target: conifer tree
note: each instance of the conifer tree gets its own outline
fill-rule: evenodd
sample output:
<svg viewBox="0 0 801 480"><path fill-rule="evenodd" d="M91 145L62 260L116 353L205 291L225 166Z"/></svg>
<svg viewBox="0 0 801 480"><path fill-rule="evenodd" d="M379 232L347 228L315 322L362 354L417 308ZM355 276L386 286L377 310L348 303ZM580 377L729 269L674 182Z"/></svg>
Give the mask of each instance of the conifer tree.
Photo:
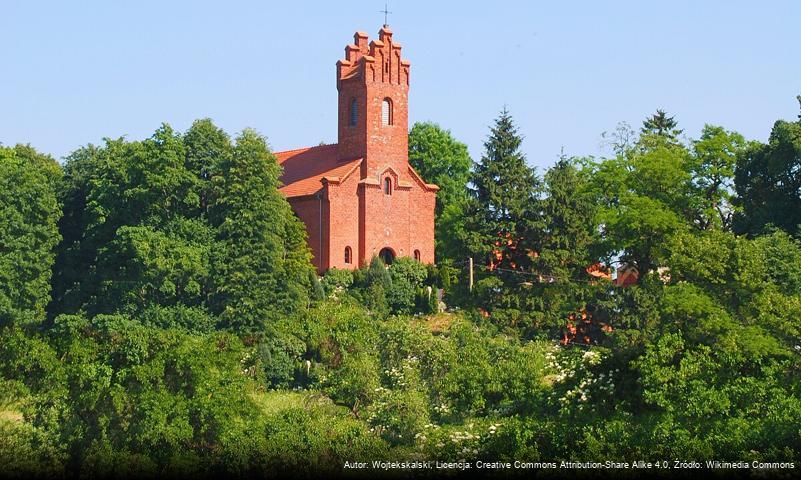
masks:
<svg viewBox="0 0 801 480"><path fill-rule="evenodd" d="M580 176L577 168L570 160L563 158L548 170L544 177L546 197L543 201L543 233L541 241L542 247L539 258L540 271L563 279L572 278L580 278L584 271L593 261L590 250L595 240L596 225L594 220L596 208L584 187L585 179Z"/></svg>
<svg viewBox="0 0 801 480"><path fill-rule="evenodd" d="M684 130L678 128L678 124L673 115L669 117L665 111L658 108L655 114L643 121L643 125L641 129L642 135L655 135L675 142Z"/></svg>
<svg viewBox="0 0 801 480"><path fill-rule="evenodd" d="M213 310L220 315L222 327L240 331L258 331L281 316L292 313L308 302L308 271L311 267L309 253L305 243L305 231L278 190L280 170L275 158L269 151L265 140L254 131L246 129L237 139L231 156L223 160L219 174L214 180L214 195L210 209L210 218L217 231L218 245L212 267L214 284L212 298Z"/></svg>
<svg viewBox="0 0 801 480"><path fill-rule="evenodd" d="M484 144L485 150L471 177L473 187L470 191L470 209L467 214L469 226L465 242L469 253L484 260L496 249L496 243L502 238L509 238L515 242L529 233L537 216L537 196L541 188L540 182L532 168L527 165L525 157L520 150L522 139L509 112L505 108L496 120L490 135Z"/></svg>
<svg viewBox="0 0 801 480"><path fill-rule="evenodd" d="M538 197L542 185L532 168L528 166L524 155L520 150L522 139L508 110L504 109L496 120L484 145L485 150L471 177L472 184L462 239L465 254L473 257L480 270L487 272L482 283L486 288L479 289L480 302L484 308L519 308L523 298L515 293L521 281L518 275L509 273L508 270L530 271L539 233L541 216ZM504 295L496 295L499 281L506 286Z"/></svg>

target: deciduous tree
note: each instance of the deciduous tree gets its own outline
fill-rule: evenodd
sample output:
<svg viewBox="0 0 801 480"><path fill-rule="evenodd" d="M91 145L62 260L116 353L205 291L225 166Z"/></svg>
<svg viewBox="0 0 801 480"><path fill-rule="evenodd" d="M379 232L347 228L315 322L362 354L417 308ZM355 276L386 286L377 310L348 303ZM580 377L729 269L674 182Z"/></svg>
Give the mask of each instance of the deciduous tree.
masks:
<svg viewBox="0 0 801 480"><path fill-rule="evenodd" d="M0 147L0 325L7 323L41 321L50 298L50 280L55 251L59 238L57 223L61 215L60 208L56 196L56 185L61 175L61 169L51 157L37 153L32 147L19 145L13 148Z"/></svg>

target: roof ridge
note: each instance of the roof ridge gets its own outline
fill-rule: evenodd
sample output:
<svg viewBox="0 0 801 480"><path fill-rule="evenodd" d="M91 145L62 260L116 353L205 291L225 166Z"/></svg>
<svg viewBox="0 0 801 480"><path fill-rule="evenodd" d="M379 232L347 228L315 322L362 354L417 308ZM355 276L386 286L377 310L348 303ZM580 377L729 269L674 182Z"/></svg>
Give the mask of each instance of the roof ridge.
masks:
<svg viewBox="0 0 801 480"><path fill-rule="evenodd" d="M306 147L302 147L294 149L280 151L276 151L272 152L274 156L275 155L300 152L303 151L308 151L317 148L329 147L339 145L336 143L327 143L329 144L324 144Z"/></svg>

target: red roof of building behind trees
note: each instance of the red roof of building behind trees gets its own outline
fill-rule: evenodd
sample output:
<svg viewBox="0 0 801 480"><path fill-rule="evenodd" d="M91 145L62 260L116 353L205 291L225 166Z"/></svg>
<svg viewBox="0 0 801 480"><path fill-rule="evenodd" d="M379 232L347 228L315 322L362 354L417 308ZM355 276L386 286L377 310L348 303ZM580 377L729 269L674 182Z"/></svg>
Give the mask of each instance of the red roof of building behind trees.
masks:
<svg viewBox="0 0 801 480"><path fill-rule="evenodd" d="M343 161L337 160L337 144L329 144L274 153L279 163L283 168L281 179L283 185L279 190L287 197L294 197L314 194L322 188L322 182L324 178L332 182L341 182L351 174L361 163L362 159L354 159Z"/></svg>

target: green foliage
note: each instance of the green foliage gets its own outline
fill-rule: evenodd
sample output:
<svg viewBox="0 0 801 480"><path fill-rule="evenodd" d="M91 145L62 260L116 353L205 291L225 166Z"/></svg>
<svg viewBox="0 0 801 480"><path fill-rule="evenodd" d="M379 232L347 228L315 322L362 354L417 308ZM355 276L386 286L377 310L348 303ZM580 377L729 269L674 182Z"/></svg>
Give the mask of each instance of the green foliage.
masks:
<svg viewBox="0 0 801 480"><path fill-rule="evenodd" d="M287 388L296 383L296 378L300 377L299 372L301 368L301 358L306 352L306 344L293 333L281 328L269 328L257 344L259 360L266 384L274 388Z"/></svg>
<svg viewBox="0 0 801 480"><path fill-rule="evenodd" d="M278 189L280 168L268 149L265 140L253 131L247 129L238 137L230 157L222 163L220 175L214 179L214 197L210 207L212 224L217 228L218 248L213 259L214 293L212 297L212 309L220 315L222 325L235 330L256 331L283 315L291 314L308 303L310 254L305 243L305 230Z"/></svg>
<svg viewBox="0 0 801 480"><path fill-rule="evenodd" d="M606 360L607 354L602 350L568 350L561 352L556 348L546 354L548 368L552 372L547 378L553 387L547 394L548 408L566 418L577 417L585 417L589 414L603 416L614 410L616 381L620 381L620 369L612 369Z"/></svg>
<svg viewBox="0 0 801 480"><path fill-rule="evenodd" d="M39 154L32 147L19 145L13 148L0 147L0 326L14 322L31 322L40 320L49 301L51 270L54 260L54 249L59 240L57 223L61 214L54 187L62 175L59 166L52 158Z"/></svg>
<svg viewBox="0 0 801 480"><path fill-rule="evenodd" d="M207 319L213 315L220 326L239 331L257 331L278 318L296 312L321 293L315 281L303 227L277 189L280 169L262 137L249 130L242 133L233 146L227 135L206 119L197 121L183 137L165 124L145 141L106 140L104 147L89 146L73 153L67 160L60 196L64 206L64 221L59 225L64 239L59 247L53 282L54 297L50 314L87 312L91 315L122 313L163 325L173 325L201 331L209 330ZM179 319L169 319L165 312L184 312ZM200 324L187 324L191 316Z"/></svg>
<svg viewBox="0 0 801 480"><path fill-rule="evenodd" d="M465 228L461 240L464 253L474 258L478 265L485 266L491 261L497 261L497 266L509 270L531 271L531 257L528 253L537 249L535 232L542 226L538 196L541 188L539 179L529 166L520 150L522 139L509 112L504 109L496 120L489 137L484 145L485 151L480 161L476 164L472 175L469 204L466 211ZM489 278L478 278L487 287L476 289L476 302L488 310L505 309L510 312L528 309L526 297L517 287L521 281L517 275L503 273Z"/></svg>
<svg viewBox="0 0 801 480"><path fill-rule="evenodd" d="M32 476L42 478L55 478L62 474L66 456L59 446L52 443L46 432L16 420L4 418L5 411L0 411L0 470L5 478L23 478ZM4 408L0 404L0 409Z"/></svg>
<svg viewBox="0 0 801 480"><path fill-rule="evenodd" d="M374 318L383 319L390 315L405 315L436 312L438 308L436 293L436 286L441 283L439 271L432 266L428 266L410 257L397 257L390 266L386 266L380 258L374 256L369 265L353 272L348 271L330 270L323 279L330 298L337 299L346 292L347 287L351 287L347 293L365 306Z"/></svg>
<svg viewBox="0 0 801 480"><path fill-rule="evenodd" d="M348 302L336 303L326 302L310 310L307 317L305 326L307 334L306 341L312 357L318 364L315 374L324 391L337 401L358 412L361 406L371 400L379 383L379 365L376 353L377 337L372 321L365 311Z"/></svg>
<svg viewBox="0 0 801 480"><path fill-rule="evenodd" d="M798 227L801 222L801 197L798 192L801 187L801 122L790 122L779 120L774 125L767 144L752 143L738 156L735 174L735 184L737 195L736 203L742 210L735 216L735 230L739 233L754 235L764 232L768 226L772 225L794 235L799 235Z"/></svg>
<svg viewBox="0 0 801 480"><path fill-rule="evenodd" d="M54 317L59 313L76 313L84 309L91 313L113 313L131 305L142 308L142 296L158 292L157 298L149 299L150 305L163 300L166 307L192 295L198 296L204 279L210 245L197 246L210 238L205 226L197 218L200 214L196 177L185 166L186 151L181 136L164 124L152 137L144 141L107 140L104 147L88 146L68 156L60 198L64 205L64 219L59 226L63 239L59 249L53 282L54 298L49 316ZM193 299L188 305L197 305L200 301ZM122 303L117 296L125 296Z"/></svg>
<svg viewBox="0 0 801 480"><path fill-rule="evenodd" d="M148 226L124 226L119 228L114 239L99 252L98 271L108 271L107 279L98 286L101 298L117 298L117 311L127 308L138 312L150 305L169 306L179 304L189 306L203 305L204 294L209 290L209 260L211 253L211 230L199 220L185 220L180 232L167 232Z"/></svg>
<svg viewBox="0 0 801 480"><path fill-rule="evenodd" d="M341 294L347 291L354 283L354 276L352 271L343 269L331 268L324 275L321 282L326 295L329 297Z"/></svg>
<svg viewBox="0 0 801 480"><path fill-rule="evenodd" d="M485 143L485 152L480 162L476 164L471 180L473 187L470 191L472 200L468 214L468 229L472 232L466 239L466 244L472 253L488 255L497 237L500 232L520 236L528 226L539 187L539 182L534 172L526 163L525 157L520 151L522 140L509 112L504 109L496 120L489 137Z"/></svg>
<svg viewBox="0 0 801 480"><path fill-rule="evenodd" d="M428 305L419 305L418 301L424 287L424 283L428 277L428 273L425 265L409 257L402 257L395 260L388 270L391 277L391 282L387 294L388 302L393 313L397 314L406 315L413 313L419 307L428 308Z"/></svg>
<svg viewBox="0 0 801 480"><path fill-rule="evenodd" d="M215 330L217 323L217 318L209 313L207 309L196 306L188 306L179 304L172 306L164 307L157 305L153 305L142 311L138 318L139 321L146 325L167 329L180 329L195 333L207 333Z"/></svg>
<svg viewBox="0 0 801 480"><path fill-rule="evenodd" d="M719 126L705 125L699 140L693 142L693 154L690 167L693 178L693 199L696 204L691 206L697 213L696 225L701 229L716 228L731 230L734 211L733 201L734 197L734 176L737 157L742 154L746 146L745 139L739 133L727 131Z"/></svg>
<svg viewBox="0 0 801 480"><path fill-rule="evenodd" d="M418 122L413 125L409 134L409 162L426 182L438 185L440 189L437 193L435 230L437 260L461 257L454 235L455 232L464 230L464 222L463 218L467 200L467 189L472 162L465 144L455 139L449 131L432 122Z"/></svg>
<svg viewBox="0 0 801 480"><path fill-rule="evenodd" d="M620 256L624 262L634 265L641 272L647 272L656 268L666 253L662 247L661 239L675 231L688 228L687 221L693 217L690 198L692 175L688 170L691 156L685 147L661 135L644 135L633 148L624 150L618 157L601 161L588 161L583 173L588 194L593 197L597 206L597 221L601 228L601 242L606 251L600 257Z"/></svg>
<svg viewBox="0 0 801 480"><path fill-rule="evenodd" d="M416 367L417 357L411 357L402 361L400 366L388 368L383 371L382 380L383 386L377 387L374 400L367 409L367 422L372 426L372 430L390 442L402 444L412 444L417 434L429 423L429 402L425 384L421 381L419 371Z"/></svg>
<svg viewBox="0 0 801 480"><path fill-rule="evenodd" d="M540 181L520 152L521 138L506 110L498 117L465 192L468 159L465 148L435 124L416 124L409 144L423 178L443 186L438 205L438 253L449 244L454 257L431 267L404 257L387 266L377 257L357 271L330 270L320 280L310 264L302 226L278 191L279 167L261 136L245 130L234 143L209 120L198 120L183 136L164 125L145 141L110 140L69 155L63 169L29 147L0 148L0 434L0 470L11 476L274 476L290 471L299 476L341 475L343 461L404 458L516 460L670 458L797 462L801 447L801 322L801 246L797 238L797 124L777 121L769 145L749 144L737 133L706 125L699 139L682 144L675 120L661 111L645 121L639 139L625 126L614 133L615 158L559 160ZM588 274L587 266L631 263L639 269L638 283L622 289ZM465 292L463 265L459 256L475 258L477 271L474 293ZM463 312L434 314L439 286Z"/></svg>
<svg viewBox="0 0 801 480"><path fill-rule="evenodd" d="M592 199L587 193L589 189L584 183L588 180L581 177L574 163L562 158L544 176L546 197L543 203L543 228L538 241L539 247L539 271L562 279L583 278L584 270L594 262L592 257L597 227L593 220L596 214Z"/></svg>
<svg viewBox="0 0 801 480"><path fill-rule="evenodd" d="M651 135L662 137L671 141L675 141L680 134L684 131L677 128L678 124L674 117L669 117L665 111L660 109L657 109L656 113L644 121L641 129L641 133L646 136Z"/></svg>
<svg viewBox="0 0 801 480"><path fill-rule="evenodd" d="M455 203L464 198L466 185L469 179L472 162L468 153L467 146L455 139L449 131L432 122L418 122L413 125L409 135L409 161L426 182L437 184L440 188L437 194L437 215L442 214L444 207Z"/></svg>
<svg viewBox="0 0 801 480"><path fill-rule="evenodd" d="M321 408L305 408L288 409L269 419L262 435L264 442L260 462L264 465L261 470L275 476L280 477L291 471L293 477L308 478L317 478L320 474L334 476L341 475L343 462L358 459L369 460L387 458L387 445L377 437L369 432L365 424L342 412L334 416L324 414Z"/></svg>
<svg viewBox="0 0 801 480"><path fill-rule="evenodd" d="M65 380L56 353L47 342L17 326L11 326L0 329L0 378L10 381L9 386L9 397L1 399L6 403L14 400L10 393L15 390L18 397L24 397L30 392L37 392L51 388L56 389L63 388Z"/></svg>
<svg viewBox="0 0 801 480"><path fill-rule="evenodd" d="M66 376L65 389L45 393L39 400L34 425L48 429L66 446L75 465L94 456L108 461L110 453L122 456L128 462L139 462L132 457L141 457L157 466L169 469L188 458L199 462L213 452L240 452L242 444L246 445L258 426L255 407L246 394L248 381L241 371L240 363L245 352L240 341L232 335L220 333L203 336L192 336L173 330L149 329L125 317L100 315L90 321L75 317L57 317L51 335L59 340L55 347Z"/></svg>

